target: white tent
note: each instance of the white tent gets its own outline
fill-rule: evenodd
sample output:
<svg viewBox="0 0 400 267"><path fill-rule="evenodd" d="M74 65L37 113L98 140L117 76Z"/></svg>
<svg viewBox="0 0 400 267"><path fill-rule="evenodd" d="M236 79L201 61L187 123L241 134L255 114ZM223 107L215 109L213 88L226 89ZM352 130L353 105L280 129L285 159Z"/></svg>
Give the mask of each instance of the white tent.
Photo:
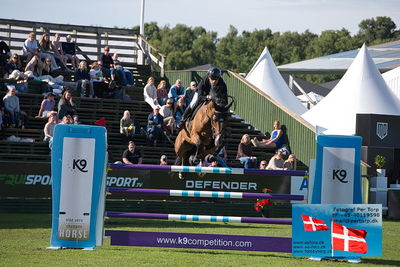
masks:
<svg viewBox="0 0 400 267"><path fill-rule="evenodd" d="M331 92L318 104L301 116L306 120L313 125L322 127L327 129L325 134L337 134L350 135L355 134L356 115L361 113L368 114L400 115L400 102L386 84L371 57L366 46L364 45L343 77Z"/></svg>
<svg viewBox="0 0 400 267"><path fill-rule="evenodd" d="M253 84L255 86L263 91L268 95L279 103L295 113L300 115L307 111L307 110L296 97L290 89L286 84L273 61L271 56L267 48L265 48L257 61L251 70L246 77L246 80Z"/></svg>
<svg viewBox="0 0 400 267"><path fill-rule="evenodd" d="M400 98L400 67L398 67L394 69L386 72L382 74L382 76L388 86L398 98L399 100Z"/></svg>
<svg viewBox="0 0 400 267"><path fill-rule="evenodd" d="M298 95L297 97L305 107L309 106L314 107L317 103L321 102L324 97L312 91L308 93L307 92L307 96L303 95ZM316 103L315 105L311 103L310 103L309 99L310 99L314 102L312 103Z"/></svg>

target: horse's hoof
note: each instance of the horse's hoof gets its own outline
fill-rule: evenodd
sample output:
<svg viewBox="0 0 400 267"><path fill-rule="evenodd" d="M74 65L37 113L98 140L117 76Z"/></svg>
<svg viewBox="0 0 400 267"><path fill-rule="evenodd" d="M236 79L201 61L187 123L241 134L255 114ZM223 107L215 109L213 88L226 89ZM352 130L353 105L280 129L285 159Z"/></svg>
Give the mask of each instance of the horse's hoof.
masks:
<svg viewBox="0 0 400 267"><path fill-rule="evenodd" d="M179 178L179 179L183 180L184 178L183 174L181 173L180 172L178 176Z"/></svg>
<svg viewBox="0 0 400 267"><path fill-rule="evenodd" d="M200 163L200 159L199 158L194 156L194 155L190 156L189 159L190 165L195 166L199 164Z"/></svg>

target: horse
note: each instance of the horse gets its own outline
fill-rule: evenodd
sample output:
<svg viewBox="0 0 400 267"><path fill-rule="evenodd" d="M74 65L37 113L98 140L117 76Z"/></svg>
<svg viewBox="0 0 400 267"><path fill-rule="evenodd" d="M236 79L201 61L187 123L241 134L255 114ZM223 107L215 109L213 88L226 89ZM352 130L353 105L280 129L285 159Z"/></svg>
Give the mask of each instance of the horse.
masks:
<svg viewBox="0 0 400 267"><path fill-rule="evenodd" d="M225 126L227 112L234 101L227 105L218 105L212 100L206 100L197 110L192 121L186 121L183 127L179 133L175 141L175 151L178 158L177 160L177 164L181 163L183 166L196 165L199 161L199 156L202 161L209 154L213 154L219 151L223 145L223 137ZM180 178L183 178L182 174L180 172Z"/></svg>

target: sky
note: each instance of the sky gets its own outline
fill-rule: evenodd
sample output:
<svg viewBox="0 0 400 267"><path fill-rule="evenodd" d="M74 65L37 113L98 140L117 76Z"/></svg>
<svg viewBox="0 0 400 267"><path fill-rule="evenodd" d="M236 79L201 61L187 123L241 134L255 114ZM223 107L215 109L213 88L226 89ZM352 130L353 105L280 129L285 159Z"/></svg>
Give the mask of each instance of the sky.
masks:
<svg viewBox="0 0 400 267"><path fill-rule="evenodd" d="M353 34L357 33L359 24L362 20L379 16L389 16L400 29L400 0L242 0L238 1L226 0L145 0L145 22L157 22L159 27L166 25L173 27L177 24L185 24L192 27L201 26L208 31L214 31L218 33L218 37L223 37L227 34L230 25L236 27L240 34L243 30L250 31L269 28L274 32L296 31L303 32L307 29L314 33L320 34L323 30L338 30L345 28ZM45 22L98 26L123 27L132 27L140 24L140 16L141 0L97 0L93 1L75 0L62 1L52 0L40 0L39 2L30 0L1 0L0 18L4 18ZM16 3L21 6L16 11Z"/></svg>

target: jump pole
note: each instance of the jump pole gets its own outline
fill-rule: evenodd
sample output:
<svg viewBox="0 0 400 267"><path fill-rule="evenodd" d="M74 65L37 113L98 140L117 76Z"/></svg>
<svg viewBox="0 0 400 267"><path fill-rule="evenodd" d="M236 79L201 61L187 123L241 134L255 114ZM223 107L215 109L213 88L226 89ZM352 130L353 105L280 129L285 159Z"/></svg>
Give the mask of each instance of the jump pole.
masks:
<svg viewBox="0 0 400 267"><path fill-rule="evenodd" d="M107 192L112 193L138 194L154 195L158 195L176 197L189 197L212 198L217 198L240 199L269 199L292 200L304 200L304 196L300 195L277 194L259 193L234 192L214 191L181 190L157 189L149 189L127 188L108 188Z"/></svg>

